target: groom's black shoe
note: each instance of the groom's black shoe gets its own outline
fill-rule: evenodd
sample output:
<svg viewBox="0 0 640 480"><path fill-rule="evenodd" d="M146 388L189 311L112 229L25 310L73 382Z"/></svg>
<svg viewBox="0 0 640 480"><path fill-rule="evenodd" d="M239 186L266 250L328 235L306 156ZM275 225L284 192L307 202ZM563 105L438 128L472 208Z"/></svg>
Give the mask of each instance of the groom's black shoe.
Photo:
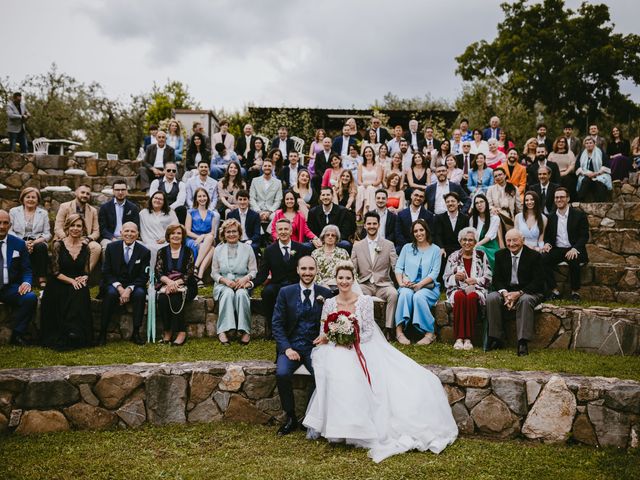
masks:
<svg viewBox="0 0 640 480"><path fill-rule="evenodd" d="M489 337L488 339L486 352L487 351L491 351L496 350L503 348L503 343L500 339L493 337Z"/></svg>
<svg viewBox="0 0 640 480"><path fill-rule="evenodd" d="M517 353L518 356L527 356L528 354L528 342L525 340L519 340L518 344Z"/></svg>
<svg viewBox="0 0 640 480"><path fill-rule="evenodd" d="M291 433L292 432L297 429L298 425L297 419L295 417L289 416L286 421L279 429L277 433L280 436L286 435Z"/></svg>

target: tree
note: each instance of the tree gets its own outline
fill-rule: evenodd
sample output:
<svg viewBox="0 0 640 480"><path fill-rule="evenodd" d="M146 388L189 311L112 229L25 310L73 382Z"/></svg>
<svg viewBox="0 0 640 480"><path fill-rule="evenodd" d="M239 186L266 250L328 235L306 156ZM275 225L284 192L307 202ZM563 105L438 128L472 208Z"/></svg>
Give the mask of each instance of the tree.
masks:
<svg viewBox="0 0 640 480"><path fill-rule="evenodd" d="M161 88L154 83L152 91L149 98L149 104L146 116L147 127L153 124L157 125L162 121L168 118L172 117L172 109L196 109L201 107L190 95L187 87L181 82L168 80L166 85Z"/></svg>
<svg viewBox="0 0 640 480"><path fill-rule="evenodd" d="M639 107L620 91L620 81L627 78L640 83L640 36L633 34L615 34L607 5L583 3L576 11L565 8L564 0L546 0L542 3L529 4L529 0L520 0L500 5L506 17L498 26L498 36L490 43L483 41L473 43L456 59L458 63L457 73L466 81L493 79L503 82L507 90L530 110L542 106L541 110L551 115L576 120L585 116L592 119L599 119L608 114L625 120L630 113L639 111Z"/></svg>

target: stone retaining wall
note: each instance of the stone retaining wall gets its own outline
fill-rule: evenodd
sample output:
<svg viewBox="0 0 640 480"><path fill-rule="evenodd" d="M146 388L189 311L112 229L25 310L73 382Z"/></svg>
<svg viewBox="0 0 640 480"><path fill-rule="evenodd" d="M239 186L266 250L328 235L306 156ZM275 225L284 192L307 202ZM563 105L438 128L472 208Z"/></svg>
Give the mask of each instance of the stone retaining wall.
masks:
<svg viewBox="0 0 640 480"><path fill-rule="evenodd" d="M72 429L91 430L138 427L146 423L158 425L200 422L237 421L259 424L274 424L282 420L273 362L199 362L195 363L119 365L88 367L56 367L37 369L0 370L0 430L11 431L22 435ZM609 378L560 375L538 372L521 372L454 367L426 366L441 380L462 435L481 435L498 439L517 438L554 443L576 442L592 446L628 448L637 448L640 431L640 383ZM295 376L294 391L299 416L303 414L310 384L308 376Z"/></svg>

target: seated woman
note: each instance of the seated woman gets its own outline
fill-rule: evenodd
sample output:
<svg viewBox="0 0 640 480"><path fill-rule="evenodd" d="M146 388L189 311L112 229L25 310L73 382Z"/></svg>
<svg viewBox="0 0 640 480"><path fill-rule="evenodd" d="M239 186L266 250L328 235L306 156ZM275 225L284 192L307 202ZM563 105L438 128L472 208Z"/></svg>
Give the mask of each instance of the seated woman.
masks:
<svg viewBox="0 0 640 480"><path fill-rule="evenodd" d="M228 212L237 208L236 195L238 191L247 189L247 184L242 178L239 164L235 161L231 161L226 170L223 178L219 181L217 186L218 192L218 202L217 209L220 214L220 218L225 218Z"/></svg>
<svg viewBox="0 0 640 480"><path fill-rule="evenodd" d="M611 171L609 167L608 159L598 147L596 147L594 140L590 137L586 137L583 142L583 149L577 162L576 176L578 176L577 185L577 200L581 202L585 201L592 194L594 202L607 202L609 197L609 193L612 189L612 184Z"/></svg>
<svg viewBox="0 0 640 480"><path fill-rule="evenodd" d="M508 132L503 128L501 128L498 137L498 149L506 155L510 149L515 147L515 144L511 140Z"/></svg>
<svg viewBox="0 0 640 480"><path fill-rule="evenodd" d="M140 238L142 242L150 251L151 256L150 265L152 269L155 265L158 250L166 245L165 233L168 226L179 223L175 212L169 208L166 195L163 191L158 190L148 199L147 208L140 211Z"/></svg>
<svg viewBox="0 0 640 480"><path fill-rule="evenodd" d="M355 210L355 202L357 194L357 187L351 170L344 169L341 174L339 183L334 186L334 202L344 207L349 210Z"/></svg>
<svg viewBox="0 0 640 480"><path fill-rule="evenodd" d="M561 136L556 139L553 145L553 150L548 156L548 161L553 162L557 164L560 172L560 184L569 190L571 195L575 194L576 183L577 179L575 173L575 169L576 159L574 154L568 147L567 141L565 137Z"/></svg>
<svg viewBox="0 0 640 480"><path fill-rule="evenodd" d="M612 181L618 180L620 181L627 180L632 167L632 162L630 153L630 144L628 140L624 138L619 127L615 126L612 128L611 139L607 144L606 151L609 161Z"/></svg>
<svg viewBox="0 0 640 480"><path fill-rule="evenodd" d="M375 206L375 191L382 187L383 173L382 168L378 165L375 159L375 153L372 147L368 146L363 149L363 163L358 166L358 179L356 203L356 213L361 216Z"/></svg>
<svg viewBox="0 0 640 480"><path fill-rule="evenodd" d="M351 171L353 178L357 178L358 171L358 167L362 162L362 157L360 157L357 146L355 145L349 145L348 155L342 159L342 167L347 170Z"/></svg>
<svg viewBox="0 0 640 480"><path fill-rule="evenodd" d="M478 317L479 305L484 305L491 282L492 275L487 256L483 250L475 248L477 241L477 231L472 227L465 227L457 234L461 249L449 255L443 276L443 282L446 288L447 301L453 305L454 329L454 336L456 340L453 348L458 350L462 349L469 350L473 349L472 339L474 335L474 325Z"/></svg>
<svg viewBox="0 0 640 480"><path fill-rule="evenodd" d="M330 224L324 227L319 237L322 243L321 247L314 250L311 255L316 261L317 268L316 283L333 290L336 288L335 277L335 268L339 261L349 260L350 256L346 250L337 246L341 238L341 235L338 226Z"/></svg>
<svg viewBox="0 0 640 480"><path fill-rule="evenodd" d="M384 143L382 143L379 148L377 154L377 161L385 173L385 177L387 171L391 164L391 159L389 156L389 151L387 145Z"/></svg>
<svg viewBox="0 0 640 480"><path fill-rule="evenodd" d="M317 129L315 133L314 139L310 146L308 157L308 161L307 165L310 165L315 162L316 154L320 153L323 149L323 141L326 136L326 131L323 129Z"/></svg>
<svg viewBox="0 0 640 480"><path fill-rule="evenodd" d="M463 170L457 167L457 161L454 155L448 155L445 162L447 169L447 178L451 183L455 183L459 184L462 180L463 176Z"/></svg>
<svg viewBox="0 0 640 480"><path fill-rule="evenodd" d="M477 155L478 153L482 153L486 155L489 151L487 141L483 140L483 136L482 131L478 129L473 129L473 137L471 143L471 147L470 154Z"/></svg>
<svg viewBox="0 0 640 480"><path fill-rule="evenodd" d="M281 171L284 166L284 160L282 152L279 148L272 148L267 152L266 158L271 159L273 164L273 175L279 178Z"/></svg>
<svg viewBox="0 0 640 480"><path fill-rule="evenodd" d="M266 156L266 148L261 137L257 137L254 142L245 159L243 159L243 166L247 174L247 182L249 186L252 180L262 174L262 163Z"/></svg>
<svg viewBox="0 0 640 480"><path fill-rule="evenodd" d="M332 153L329 160L329 168L326 169L323 175L321 187L335 187L339 183L341 175L344 169L342 167L342 161L339 155Z"/></svg>
<svg viewBox="0 0 640 480"><path fill-rule="evenodd" d="M484 194L479 194L474 197L471 212L469 225L476 229L476 239L478 242L474 248L484 251L487 256L491 269L494 270L495 254L500 248L498 236L500 225L500 219L498 215L491 214L488 201Z"/></svg>
<svg viewBox="0 0 640 480"><path fill-rule="evenodd" d="M396 214L405 208L405 193L400 189L401 181L400 175L394 172L390 174L387 180L388 188L386 189L387 193L387 207L392 213Z"/></svg>
<svg viewBox="0 0 640 480"><path fill-rule="evenodd" d="M309 171L305 169L298 170L296 186L295 184L292 189L298 196L298 200L299 210L305 219L307 219L309 210L318 204L318 195L311 183L311 176Z"/></svg>
<svg viewBox="0 0 640 480"><path fill-rule="evenodd" d="M532 164L536 159L536 150L538 145L536 137L532 137L527 140L524 145L523 152L521 159L521 163L526 167Z"/></svg>
<svg viewBox="0 0 640 480"><path fill-rule="evenodd" d="M367 139L362 142L361 149L361 154L364 159L364 149L367 147L371 147L373 150L375 155L377 156L381 145L383 145L377 141L377 133L375 129L369 129L367 132Z"/></svg>
<svg viewBox="0 0 640 480"><path fill-rule="evenodd" d="M89 247L82 242L87 233L85 224L80 214L74 213L67 217L64 227L65 238L54 243L51 262L51 278L43 292L41 307L41 330L43 345L59 350L66 350L93 346L93 329L90 294L88 283L90 268Z"/></svg>
<svg viewBox="0 0 640 480"><path fill-rule="evenodd" d="M544 233L547 222L547 217L542 213L543 207L540 198L537 193L530 191L526 191L524 197L524 203L522 212L517 214L515 218L515 228L523 234L525 244L530 248L539 252L541 251L544 244Z"/></svg>
<svg viewBox="0 0 640 480"><path fill-rule="evenodd" d="M445 165L446 157L448 155L451 153L451 145L449 140L446 139L441 142L439 150L436 154L431 156L431 161L429 167L433 173L437 167L441 165Z"/></svg>
<svg viewBox="0 0 640 480"><path fill-rule="evenodd" d="M51 238L49 215L46 210L39 206L41 202L40 191L33 187L27 187L20 192L19 200L20 206L12 208L9 212L11 223L11 229L9 233L25 241L29 254L34 278L42 289L46 285L46 280L49 256L48 249L48 243Z"/></svg>
<svg viewBox="0 0 640 480"><path fill-rule="evenodd" d="M400 179L400 190L404 191L406 183L405 182L405 173L402 166L402 154L399 152L397 152L392 155L389 166L385 168L384 175L384 181L385 185L389 185L388 181L389 177L393 174L397 174Z"/></svg>
<svg viewBox="0 0 640 480"><path fill-rule="evenodd" d="M239 342L244 345L248 344L250 340L251 325L250 290L253 286L252 281L257 273L257 263L253 250L250 245L240 242L243 233L241 223L234 219L229 219L224 221L220 229L220 235L221 243L214 253L212 267L212 278L215 283L213 294L213 298L218 304L218 318L216 330L218 334L219 341L224 345L229 345L227 331L236 330L243 333Z"/></svg>
<svg viewBox="0 0 640 480"><path fill-rule="evenodd" d="M195 169L199 162L203 160L210 162L212 155L206 144L206 140L203 134L199 132L194 132L187 150L185 171L189 171Z"/></svg>
<svg viewBox="0 0 640 480"><path fill-rule="evenodd" d="M419 152L415 152L412 157L411 167L407 172L407 178L408 186L405 190L405 198L409 200L413 191L417 189L424 191L426 191L427 186L431 185L432 177L432 171L427 166L423 155Z"/></svg>
<svg viewBox="0 0 640 480"><path fill-rule="evenodd" d="M638 136L633 139L631 146L631 154L633 158L633 168L637 170L640 169L640 136Z"/></svg>
<svg viewBox="0 0 640 480"><path fill-rule="evenodd" d="M506 180L506 175L505 170L501 167L497 167L494 171L494 185L488 188L486 196L492 214L499 216L501 222L503 235L514 226L515 216L521 209L521 203L520 196L516 187Z"/></svg>
<svg viewBox="0 0 640 480"><path fill-rule="evenodd" d="M187 240L186 244L192 251L195 259L196 279L199 286L203 286L203 280L206 269L211 261L213 255L215 230L214 224L214 214L209 208L210 200L208 192L203 188L197 188L194 193L193 203L194 207L188 213L186 220L186 230Z"/></svg>
<svg viewBox="0 0 640 480"><path fill-rule="evenodd" d="M187 339L186 324L184 320L184 307L187 302L193 300L197 294L197 285L194 273L194 263L192 250L185 245L186 228L179 224L169 225L165 233L165 240L169 243L158 251L155 268L155 273L157 297L157 317L163 328L162 343L170 343L174 346L183 346Z"/></svg>
<svg viewBox="0 0 640 480"><path fill-rule="evenodd" d="M430 310L436 303L439 297L440 289L437 280L440 271L441 261L441 251L437 245L432 244L430 229L424 219L418 219L411 225L411 243L404 245L396 264L395 271L396 277L399 287L399 292L395 318L396 328L396 339L402 344L409 346L410 342L403 331L411 326L424 336L416 343L420 345L428 345L435 341L434 326L435 320Z"/></svg>
<svg viewBox="0 0 640 480"><path fill-rule="evenodd" d="M494 169L498 167L503 163L506 162L506 155L498 149L498 140L494 138L487 141L489 148L489 153L486 154L487 166L490 168Z"/></svg>
<svg viewBox="0 0 640 480"><path fill-rule="evenodd" d="M479 193L486 194L487 189L494 183L493 170L486 166L486 156L482 153L478 153L472 161L467 186L472 197L473 196Z"/></svg>
<svg viewBox="0 0 640 480"><path fill-rule="evenodd" d="M291 239L296 242L305 244L309 248L318 248L322 246L322 243L308 227L306 220L299 210L298 196L293 190L289 190L284 193L280 208L275 213L271 226L272 239L277 242L278 236L276 230L277 221L282 218L286 218L290 220L292 229L291 235Z"/></svg>
<svg viewBox="0 0 640 480"><path fill-rule="evenodd" d="M182 136L180 126L177 120L173 119L168 123L168 128L166 144L171 146L174 150L175 157L175 161L179 164L181 164L183 153L184 144L184 140Z"/></svg>

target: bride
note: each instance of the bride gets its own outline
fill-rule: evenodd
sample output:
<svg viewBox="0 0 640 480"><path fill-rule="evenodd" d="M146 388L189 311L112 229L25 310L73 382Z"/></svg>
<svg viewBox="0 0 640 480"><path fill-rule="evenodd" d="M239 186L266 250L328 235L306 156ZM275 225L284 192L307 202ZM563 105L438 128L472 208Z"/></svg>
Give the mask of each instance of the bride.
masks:
<svg viewBox="0 0 640 480"><path fill-rule="evenodd" d="M316 388L310 401L303 424L308 428L308 438L324 437L331 442L341 442L369 449L369 456L377 463L390 456L414 449L439 453L456 439L458 430L442 385L436 376L388 344L375 322L373 314L373 300L371 296L355 294L352 290L354 279L354 265L348 261L342 261L336 266L336 277L339 294L325 302L322 313L322 322L334 311L348 311L356 315L360 327L361 347L370 376L370 384L353 348L348 348L330 343L322 333L312 354Z"/></svg>

